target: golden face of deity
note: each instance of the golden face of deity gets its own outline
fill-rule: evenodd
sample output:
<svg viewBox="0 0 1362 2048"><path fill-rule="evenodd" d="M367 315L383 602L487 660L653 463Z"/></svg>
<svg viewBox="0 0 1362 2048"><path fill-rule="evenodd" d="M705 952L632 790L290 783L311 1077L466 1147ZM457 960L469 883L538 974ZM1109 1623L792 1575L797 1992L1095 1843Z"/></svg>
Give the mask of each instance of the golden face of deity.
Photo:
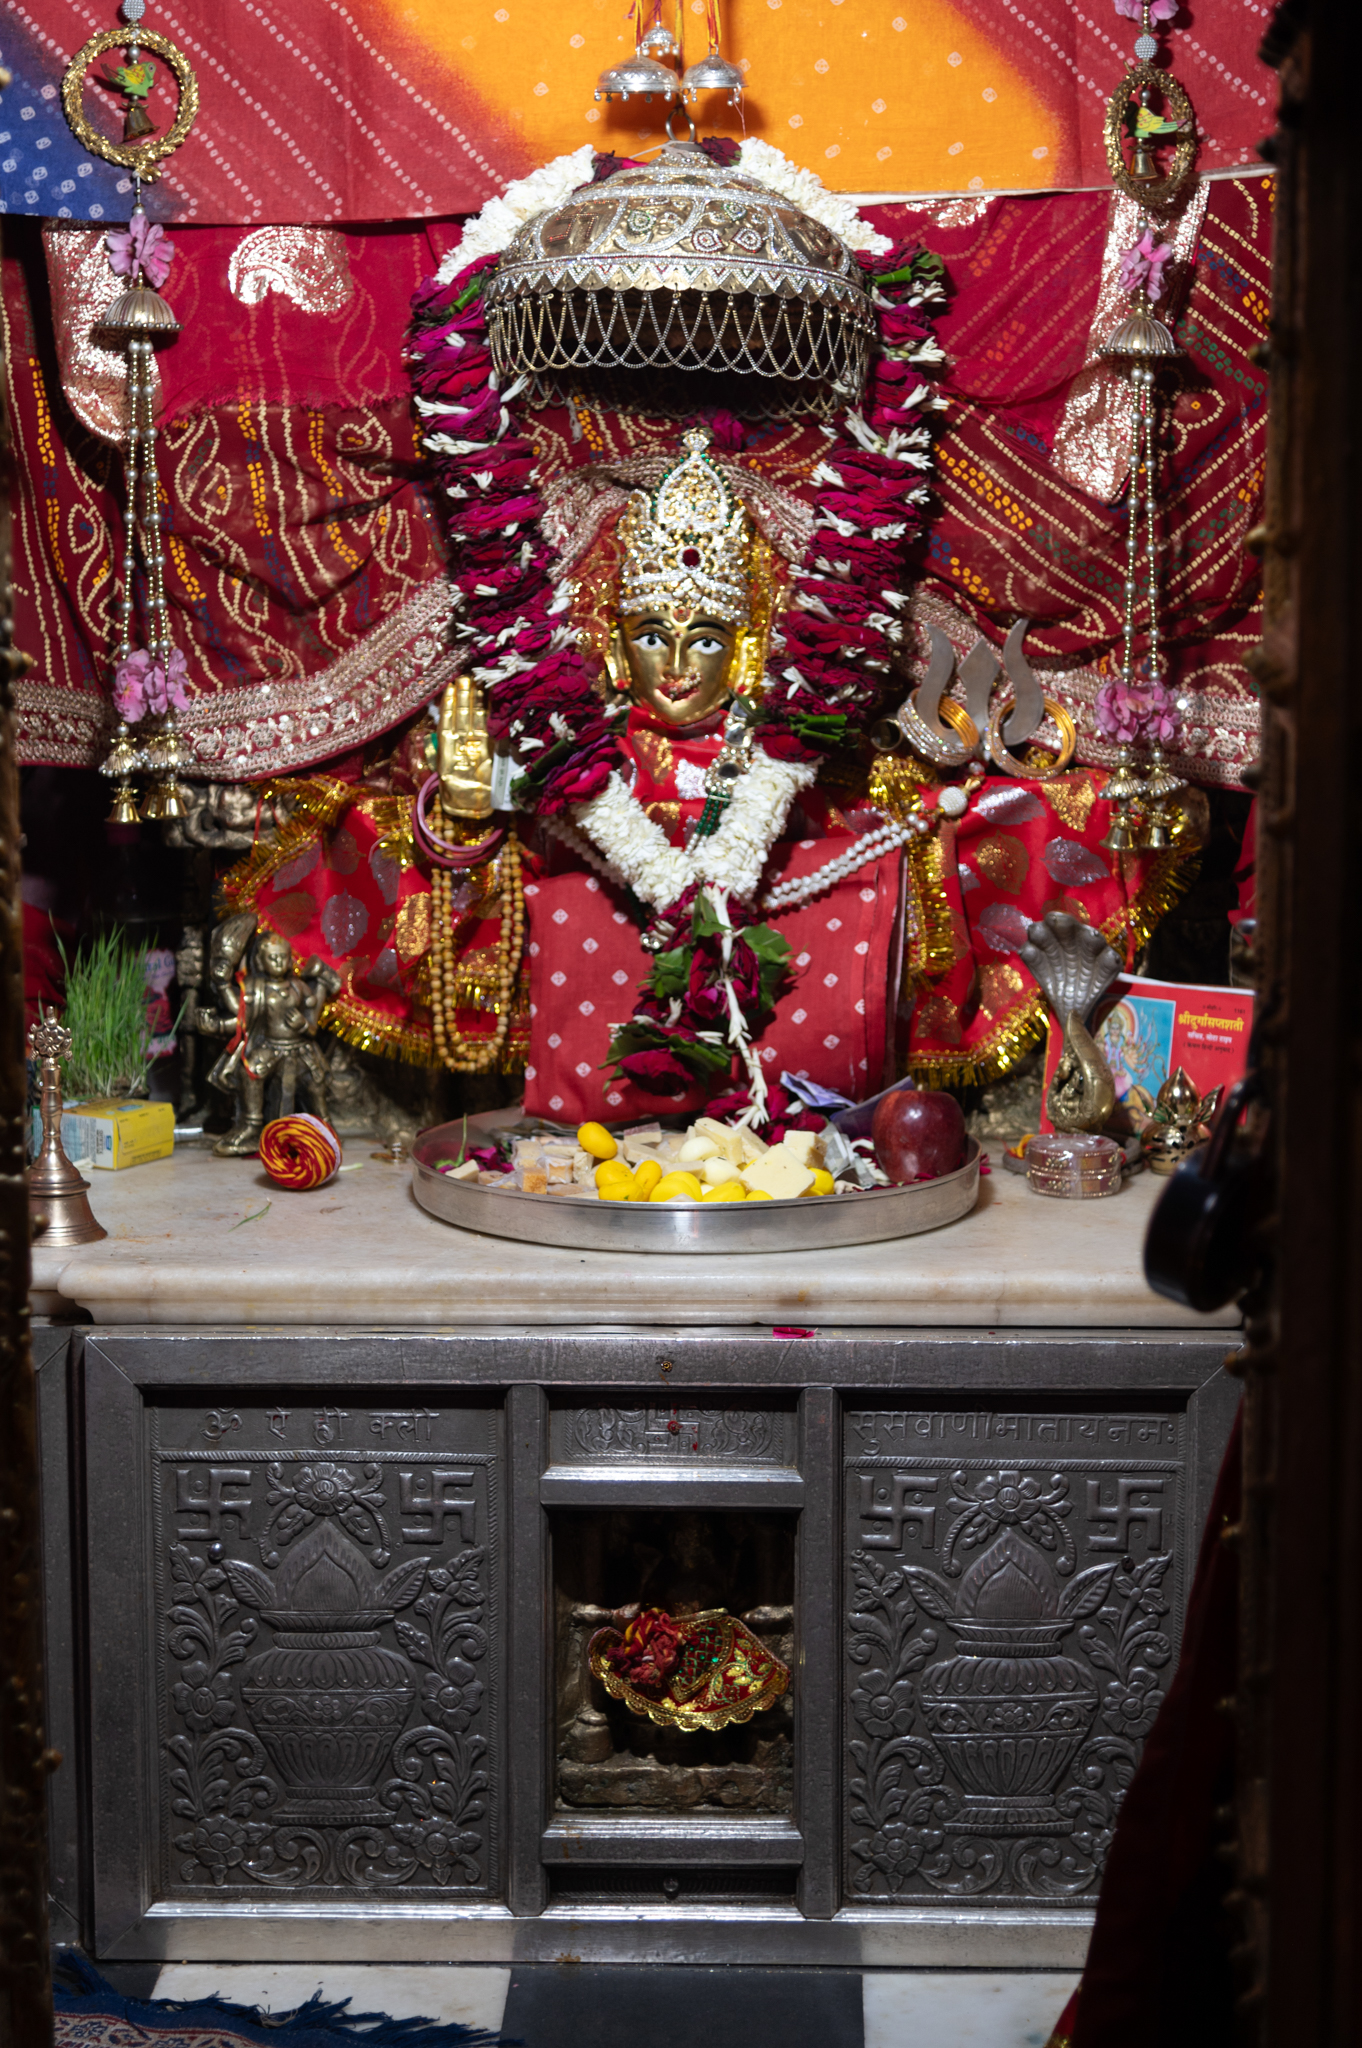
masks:
<svg viewBox="0 0 1362 2048"><path fill-rule="evenodd" d="M659 605L621 616L617 626L618 643L628 674L627 688L636 703L664 722L681 728L699 723L719 708L731 692L730 674L738 638L736 625L708 615Z"/></svg>

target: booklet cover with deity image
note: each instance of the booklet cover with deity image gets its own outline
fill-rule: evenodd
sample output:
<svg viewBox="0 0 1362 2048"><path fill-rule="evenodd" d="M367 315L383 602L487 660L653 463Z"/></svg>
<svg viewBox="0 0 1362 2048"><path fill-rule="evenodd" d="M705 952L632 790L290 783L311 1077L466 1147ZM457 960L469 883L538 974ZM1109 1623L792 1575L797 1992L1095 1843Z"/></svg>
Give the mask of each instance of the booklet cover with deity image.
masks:
<svg viewBox="0 0 1362 2048"><path fill-rule="evenodd" d="M1204 1097L1217 1087L1227 1088L1245 1072L1253 1019L1254 993L1244 989L1176 984L1131 976L1119 977L1097 1008L1094 1035L1112 1071L1118 1100L1136 1126L1151 1112L1163 1082L1181 1066ZM1062 1050L1062 1032L1052 1019L1048 1032L1042 1098L1041 1129L1048 1132L1052 1127L1044 1106Z"/></svg>

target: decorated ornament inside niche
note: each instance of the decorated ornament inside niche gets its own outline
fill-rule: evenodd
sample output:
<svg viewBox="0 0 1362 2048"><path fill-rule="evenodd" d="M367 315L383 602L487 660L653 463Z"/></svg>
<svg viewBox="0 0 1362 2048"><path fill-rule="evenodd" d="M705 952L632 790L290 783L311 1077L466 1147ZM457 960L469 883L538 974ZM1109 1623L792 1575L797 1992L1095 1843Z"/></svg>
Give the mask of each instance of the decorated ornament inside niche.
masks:
<svg viewBox="0 0 1362 2048"><path fill-rule="evenodd" d="M619 1699L635 1714L681 1732L713 1732L772 1707L789 1688L790 1671L739 1618L719 1608L676 1618L659 1608L644 1608L627 1621L622 1631L617 1626L599 1630L588 1644L589 1667L613 1698Z"/></svg>

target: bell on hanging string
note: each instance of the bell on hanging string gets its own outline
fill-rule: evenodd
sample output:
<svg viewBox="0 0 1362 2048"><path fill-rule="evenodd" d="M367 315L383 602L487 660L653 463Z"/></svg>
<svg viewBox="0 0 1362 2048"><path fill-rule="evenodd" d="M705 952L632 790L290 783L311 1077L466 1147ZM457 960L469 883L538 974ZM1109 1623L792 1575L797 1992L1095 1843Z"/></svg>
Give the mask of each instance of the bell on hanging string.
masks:
<svg viewBox="0 0 1362 2048"><path fill-rule="evenodd" d="M186 810L177 781L169 777L161 786L158 816L163 822L181 818L186 815Z"/></svg>
<svg viewBox="0 0 1362 2048"><path fill-rule="evenodd" d="M640 52L648 56L657 57L665 57L673 55L676 51L677 45L671 31L660 22L656 22L644 34L638 46Z"/></svg>
<svg viewBox="0 0 1362 2048"><path fill-rule="evenodd" d="M181 329L170 306L158 292L143 283L121 292L92 327L92 338L103 347L126 347L131 341L148 339L154 348L166 345L177 337Z"/></svg>
<svg viewBox="0 0 1362 2048"><path fill-rule="evenodd" d="M1141 835L1141 845L1150 850L1164 850L1173 843L1164 805L1151 806L1147 814L1144 829Z"/></svg>
<svg viewBox="0 0 1362 2048"><path fill-rule="evenodd" d="M138 748L126 721L120 720L111 749L101 768L101 773L113 779L122 781L129 777L138 766Z"/></svg>
<svg viewBox="0 0 1362 2048"><path fill-rule="evenodd" d="M1143 797L1145 785L1135 766L1130 746L1122 745L1118 751L1113 771L1100 793L1103 799L1113 804L1114 810L1108 830L1099 843L1107 850L1121 852L1135 850L1140 842L1132 816L1132 808Z"/></svg>
<svg viewBox="0 0 1362 2048"><path fill-rule="evenodd" d="M721 56L718 51L711 50L705 57L688 68L682 82L682 96L688 100L693 100L702 92L718 91L727 94L731 105L736 107L740 102L744 86L743 74L737 66Z"/></svg>
<svg viewBox="0 0 1362 2048"><path fill-rule="evenodd" d="M1138 835L1133 825L1128 807L1123 804L1117 807L1108 830L1099 843L1105 849L1117 852L1137 850L1140 843Z"/></svg>
<svg viewBox="0 0 1362 2048"><path fill-rule="evenodd" d="M143 822L157 822L165 815L164 806L165 794L163 786L159 782L153 784L147 793L141 805L138 815Z"/></svg>
<svg viewBox="0 0 1362 2048"><path fill-rule="evenodd" d="M106 822L121 824L134 824L139 822L140 814L134 787L130 779L123 779L117 784L111 809L107 816Z"/></svg>
<svg viewBox="0 0 1362 2048"><path fill-rule="evenodd" d="M633 56L601 74L595 97L602 98L641 96L650 101L659 96L665 100L676 99L679 89L679 83L674 70L637 51Z"/></svg>
<svg viewBox="0 0 1362 2048"><path fill-rule="evenodd" d="M1125 358L1129 367L1135 367L1150 360L1180 354L1177 342L1168 326L1154 315L1147 293L1142 288L1136 295L1133 309L1119 324L1099 347L1098 354L1103 357Z"/></svg>

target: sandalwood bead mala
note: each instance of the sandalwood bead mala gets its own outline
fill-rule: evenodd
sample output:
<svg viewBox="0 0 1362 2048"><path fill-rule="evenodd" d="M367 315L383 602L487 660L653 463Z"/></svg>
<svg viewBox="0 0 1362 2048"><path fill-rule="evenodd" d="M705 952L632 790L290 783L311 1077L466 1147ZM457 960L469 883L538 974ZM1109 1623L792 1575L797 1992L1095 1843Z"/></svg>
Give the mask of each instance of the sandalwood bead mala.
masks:
<svg viewBox="0 0 1362 2048"><path fill-rule="evenodd" d="M513 828L507 834L500 856L501 914L496 963L496 1027L490 1038L468 1038L457 1029L457 957L454 943L453 876L449 869L435 867L432 874L431 1005L435 1048L444 1065L453 1072L472 1073L487 1072L497 1065L510 1029L516 979L524 947L525 915L520 845Z"/></svg>

